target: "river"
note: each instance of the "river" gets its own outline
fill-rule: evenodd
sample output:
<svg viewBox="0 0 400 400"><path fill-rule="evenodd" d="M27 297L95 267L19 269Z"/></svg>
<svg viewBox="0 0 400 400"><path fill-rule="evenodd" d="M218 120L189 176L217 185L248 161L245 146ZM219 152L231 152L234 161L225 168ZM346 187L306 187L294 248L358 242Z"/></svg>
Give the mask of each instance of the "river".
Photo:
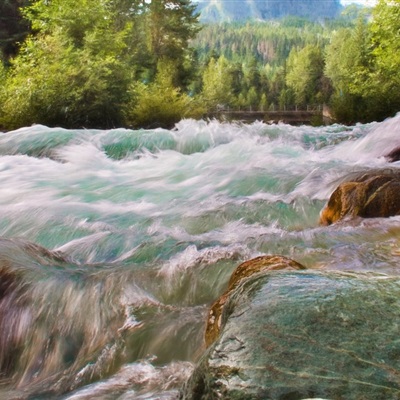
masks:
<svg viewBox="0 0 400 400"><path fill-rule="evenodd" d="M399 163L388 164L384 156L400 143L400 119L400 115L382 122L351 126L333 125L324 127L269 125L259 122L248 125L229 123L183 120L172 130L68 130L38 125L0 134L0 273L4 282L0 286L0 399L41 400L85 400L176 399L179 387L189 375L204 349L203 336L208 307L224 290L232 270L244 260L263 254L283 254L313 269L368 270L397 275L400 252L400 217L366 220L323 227L318 224L319 213L332 192L347 174L379 168L399 168Z"/></svg>

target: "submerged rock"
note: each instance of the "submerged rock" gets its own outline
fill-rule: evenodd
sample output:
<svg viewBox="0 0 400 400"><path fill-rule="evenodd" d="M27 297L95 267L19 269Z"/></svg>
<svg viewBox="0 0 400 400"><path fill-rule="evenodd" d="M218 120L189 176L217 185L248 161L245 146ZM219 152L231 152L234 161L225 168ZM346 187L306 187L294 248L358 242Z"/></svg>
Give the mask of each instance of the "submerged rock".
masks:
<svg viewBox="0 0 400 400"><path fill-rule="evenodd" d="M220 332L222 314L223 308L230 295L245 278L263 272L275 270L294 270L305 269L305 267L298 263L292 260L282 256L272 255L258 257L245 262L239 265L232 274L227 289L223 295L213 303L210 309L205 334L205 341L207 347L215 341Z"/></svg>
<svg viewBox="0 0 400 400"><path fill-rule="evenodd" d="M270 271L247 278L231 292L224 306L221 334L218 339L207 351L181 392L181 399L189 400L222 399L285 399L298 400L308 398L341 399L400 399L400 342L398 332L398 322L400 318L400 279L381 275L309 271Z"/></svg>
<svg viewBox="0 0 400 400"><path fill-rule="evenodd" d="M400 214L400 171L389 170L373 172L363 174L349 180L339 185L337 189L333 192L327 204L321 212L320 219L320 223L324 225L328 225L336 222L346 217L357 217L370 218L395 216Z"/></svg>
<svg viewBox="0 0 400 400"><path fill-rule="evenodd" d="M48 398L56 398L58 394L70 390L99 377L103 377L117 369L123 357L125 334L123 329L126 318L123 307L118 301L115 280L100 279L98 274L85 273L78 265L71 264L59 252L53 252L33 243L19 239L0 239L0 387L23 391L25 397L16 396L11 398L42 398L42 395L30 396L30 390L42 390L49 393Z"/></svg>
<svg viewBox="0 0 400 400"><path fill-rule="evenodd" d="M385 156L388 162L395 162L400 160L400 147L397 147L391 151L387 154Z"/></svg>

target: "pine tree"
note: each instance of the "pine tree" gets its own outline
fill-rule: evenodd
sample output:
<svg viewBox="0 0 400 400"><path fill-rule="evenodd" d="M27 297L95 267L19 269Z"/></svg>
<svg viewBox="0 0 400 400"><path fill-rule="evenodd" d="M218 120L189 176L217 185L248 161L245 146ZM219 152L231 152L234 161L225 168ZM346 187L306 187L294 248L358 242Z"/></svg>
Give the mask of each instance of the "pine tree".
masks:
<svg viewBox="0 0 400 400"><path fill-rule="evenodd" d="M197 7L188 0L151 0L147 6L147 27L149 31L149 47L157 62L160 58L181 59L188 47L188 42L199 31L198 20L198 15L195 11Z"/></svg>
<svg viewBox="0 0 400 400"><path fill-rule="evenodd" d="M213 109L217 106L227 106L231 104L233 100L232 89L232 76L229 72L229 64L226 58L222 56L217 61L212 57L203 74L203 94L206 104L209 109Z"/></svg>

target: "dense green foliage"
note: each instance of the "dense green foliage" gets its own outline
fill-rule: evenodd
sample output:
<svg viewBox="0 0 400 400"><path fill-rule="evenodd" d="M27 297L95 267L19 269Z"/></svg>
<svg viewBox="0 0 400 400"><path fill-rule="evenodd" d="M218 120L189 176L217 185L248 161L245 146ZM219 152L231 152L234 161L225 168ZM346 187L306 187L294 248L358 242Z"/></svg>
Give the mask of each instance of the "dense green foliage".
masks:
<svg viewBox="0 0 400 400"><path fill-rule="evenodd" d="M160 58L171 60L177 73L176 88L185 83L185 61L190 55L187 42L198 30L193 6L186 0L170 0L149 2L141 0L84 0L37 0L23 11L35 34L29 37L23 44L17 57L10 60L11 65L3 79L0 123L9 129L36 123L69 127L114 127L130 123L137 125L141 121L129 121L130 113L126 111L126 106L133 103L132 86L135 82L152 80L155 75ZM167 109L170 104L163 104Z"/></svg>
<svg viewBox="0 0 400 400"><path fill-rule="evenodd" d="M374 9L370 24L360 18L353 29L343 29L336 32L326 50L326 75L331 81L335 91L331 100L338 120L346 122L380 120L395 113L400 110L400 59L399 54L400 46L399 42L400 22L400 0L380 0Z"/></svg>
<svg viewBox="0 0 400 400"><path fill-rule="evenodd" d="M209 81L209 63L221 56L225 61L225 75L221 80L224 87L231 81L231 89L220 90L222 96L215 102L237 108L247 108L263 110L298 106L303 107L310 104L320 104L329 100L332 90L330 83L324 72L325 63L324 50L329 43L334 31L344 26L353 27L353 18L344 17L322 24L299 18L290 17L277 21L240 24L222 24L205 26L198 34L193 42L198 54L204 82ZM214 78L218 80L218 72Z"/></svg>
<svg viewBox="0 0 400 400"><path fill-rule="evenodd" d="M145 127L162 126L169 127L184 117L199 118L218 108L264 110L305 106L325 103L330 105L337 120L346 123L380 120L400 110L400 0L380 0L372 11L352 6L346 9L340 18L319 22L293 17L265 22L214 24L200 27L194 4L187 0L37 0L17 3L25 6L7 32L18 32L16 36L9 33L11 47L0 41L4 61L0 65L0 126L8 130L40 122L50 126L103 128L121 126ZM29 26L31 34L18 47L16 37L25 38ZM0 24L0 37L8 37L4 26ZM10 1L2 8L17 12Z"/></svg>
<svg viewBox="0 0 400 400"><path fill-rule="evenodd" d="M174 83L177 73L176 66L171 60L161 59L158 63L156 76L153 82L147 85L141 82L137 82L132 88L132 104L128 104L126 113L127 120L138 126L156 127L161 126L171 126L176 122L183 118L187 117L200 118L206 111L199 102L182 92Z"/></svg>

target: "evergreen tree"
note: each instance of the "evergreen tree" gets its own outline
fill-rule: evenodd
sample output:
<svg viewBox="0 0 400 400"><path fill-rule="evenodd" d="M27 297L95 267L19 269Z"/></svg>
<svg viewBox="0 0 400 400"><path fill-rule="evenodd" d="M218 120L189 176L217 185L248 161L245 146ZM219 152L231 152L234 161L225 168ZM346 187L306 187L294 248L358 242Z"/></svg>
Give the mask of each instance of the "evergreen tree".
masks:
<svg viewBox="0 0 400 400"><path fill-rule="evenodd" d="M305 106L310 103L314 103L322 97L321 93L322 87L322 80L324 68L324 62L322 52L318 46L313 45L309 45L299 50L293 49L288 58L286 80L287 86L293 90L295 97L295 101L297 105Z"/></svg>
<svg viewBox="0 0 400 400"><path fill-rule="evenodd" d="M252 86L251 86L247 94L247 104L250 108L250 109L254 111L258 110L259 102L260 104L260 99L258 94L259 92L256 87Z"/></svg>
<svg viewBox="0 0 400 400"><path fill-rule="evenodd" d="M225 57L221 56L217 61L213 58L211 59L204 72L203 77L203 90L202 94L209 109L212 109L219 105L223 106L227 106L231 105L233 100L232 89L232 76L229 71L229 63Z"/></svg>
<svg viewBox="0 0 400 400"><path fill-rule="evenodd" d="M355 29L351 29L347 28L339 30L334 36L326 51L326 59L325 74L331 80L334 90L334 94L331 101L336 118L345 123L353 123L357 121L364 121L368 120L368 99L362 91L362 87L369 74L369 64L371 60L370 47L370 35L365 20L360 18Z"/></svg>
<svg viewBox="0 0 400 400"><path fill-rule="evenodd" d="M196 12L196 6L189 0L149 0L146 4L147 9L145 14L148 50L152 57L154 67L156 67L160 59L169 59L174 61L175 65L179 72L176 76L177 84L184 86L187 84L187 70L185 70L185 58L190 57L189 42L199 30L198 19L199 15Z"/></svg>
<svg viewBox="0 0 400 400"><path fill-rule="evenodd" d="M267 95L264 93L262 93L259 106L259 110L262 111L267 111L268 109L268 102Z"/></svg>
<svg viewBox="0 0 400 400"><path fill-rule="evenodd" d="M196 7L188 0L150 0L148 4L147 21L147 26L149 30L149 47L157 62L161 58L166 58L180 60L183 56L188 47L188 41L199 31L198 20L198 15L195 11Z"/></svg>

